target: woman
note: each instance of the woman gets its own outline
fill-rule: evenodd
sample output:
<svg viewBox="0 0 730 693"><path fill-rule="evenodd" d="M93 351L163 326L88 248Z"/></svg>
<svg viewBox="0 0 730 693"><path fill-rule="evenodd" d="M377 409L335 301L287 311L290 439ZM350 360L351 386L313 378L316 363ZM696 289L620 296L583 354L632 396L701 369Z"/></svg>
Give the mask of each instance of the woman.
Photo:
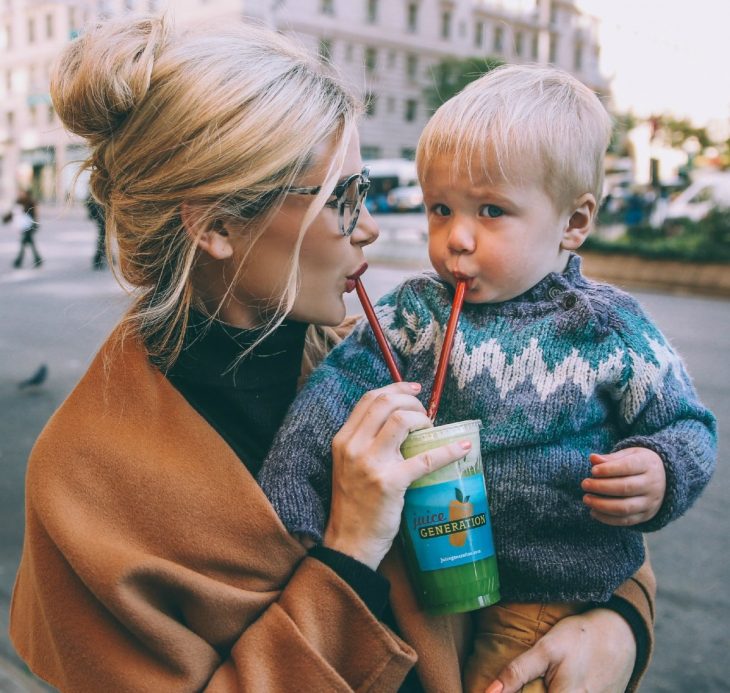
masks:
<svg viewBox="0 0 730 693"><path fill-rule="evenodd" d="M306 552L284 529L253 478L293 395L303 366L308 370L334 341L345 314L342 298L364 266L362 249L377 237L377 228L362 204L367 189L354 122L361 106L325 67L281 36L248 26L207 34L175 34L163 20L126 20L98 27L65 50L51 83L54 106L68 128L89 140L92 193L106 208L108 230L118 243L121 277L136 293L131 309L37 441L28 467L25 547L13 597L10 633L19 652L37 674L62 690L222 690L457 690L469 634L469 616L429 619L417 610L398 551L390 551L407 485L424 473L464 455L460 443L403 462L398 449L408 430L430 424L412 384L400 383L366 395L336 438L332 509L323 544ZM600 689L618 690L645 668L651 641L652 574L648 567L616 595L616 611L597 609L574 619L505 672L496 688L516 690L524 676L543 675L571 690L589 681Z"/></svg>

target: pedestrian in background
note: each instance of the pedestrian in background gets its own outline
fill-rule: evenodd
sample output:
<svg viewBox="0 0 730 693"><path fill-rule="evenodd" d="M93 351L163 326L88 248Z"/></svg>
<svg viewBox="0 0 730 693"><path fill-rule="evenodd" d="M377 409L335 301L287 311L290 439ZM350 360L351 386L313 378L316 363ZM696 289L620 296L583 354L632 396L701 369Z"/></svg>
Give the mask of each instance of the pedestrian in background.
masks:
<svg viewBox="0 0 730 693"><path fill-rule="evenodd" d="M35 244L34 237L38 229L36 202L29 189L20 193L11 210L3 218L3 223L12 222L15 229L20 235L20 245L18 254L13 263L13 268L21 268L24 259L26 248L30 248L33 258L33 267L39 268L42 264L42 259Z"/></svg>
<svg viewBox="0 0 730 693"><path fill-rule="evenodd" d="M96 201L96 200L90 193L85 200L89 218L93 220L97 226L97 232L96 249L92 261L92 268L95 270L102 270L106 265L106 224L104 207Z"/></svg>

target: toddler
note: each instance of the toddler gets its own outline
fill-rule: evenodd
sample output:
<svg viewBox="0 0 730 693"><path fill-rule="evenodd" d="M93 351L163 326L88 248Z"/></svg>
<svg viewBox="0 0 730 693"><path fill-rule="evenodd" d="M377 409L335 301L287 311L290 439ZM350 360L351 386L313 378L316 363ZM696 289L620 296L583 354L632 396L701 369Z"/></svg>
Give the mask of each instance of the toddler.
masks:
<svg viewBox="0 0 730 693"><path fill-rule="evenodd" d="M611 120L594 93L568 74L543 66L504 66L478 79L436 111L419 140L417 162L429 224L429 253L435 272L408 279L378 302L377 313L405 380L423 383L422 400L427 402L457 280L467 281L467 291L436 424L471 419L482 420L481 443L503 602L478 613L475 647L465 671L465 689L483 692L504 666L563 617L609 600L616 588L639 568L645 558L642 532L655 531L685 512L707 484L715 464L715 417L700 403L680 358L631 296L583 277L577 250L591 229L602 188L604 154L611 134ZM320 540L330 497L331 441L362 394L389 383L389 374L368 324L364 322L330 354L296 399L263 467L259 480L289 530ZM540 680L524 690L545 690Z"/></svg>

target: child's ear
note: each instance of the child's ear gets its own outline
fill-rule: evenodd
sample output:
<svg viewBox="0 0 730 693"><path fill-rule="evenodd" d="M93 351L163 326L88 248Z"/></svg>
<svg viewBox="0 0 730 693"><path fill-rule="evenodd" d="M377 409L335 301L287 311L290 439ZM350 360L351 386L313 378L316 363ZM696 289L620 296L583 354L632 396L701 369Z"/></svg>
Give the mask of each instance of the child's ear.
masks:
<svg viewBox="0 0 730 693"><path fill-rule="evenodd" d="M566 250L575 250L582 245L589 233L591 228L597 207L595 197L590 193L585 193L576 200L573 206L573 209L563 233L561 247Z"/></svg>
<svg viewBox="0 0 730 693"><path fill-rule="evenodd" d="M211 219L210 215L200 206L184 202L181 207L181 219L184 227L189 236L194 240L200 249L204 251L213 259L222 260L231 257L233 253L233 246L231 245L229 233L221 219Z"/></svg>

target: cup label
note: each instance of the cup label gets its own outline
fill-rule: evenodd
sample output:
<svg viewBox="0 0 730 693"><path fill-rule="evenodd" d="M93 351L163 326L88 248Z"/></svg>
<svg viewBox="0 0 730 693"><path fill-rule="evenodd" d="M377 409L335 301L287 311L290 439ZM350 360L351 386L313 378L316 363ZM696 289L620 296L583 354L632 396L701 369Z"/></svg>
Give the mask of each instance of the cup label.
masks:
<svg viewBox="0 0 730 693"><path fill-rule="evenodd" d="M494 555L494 549L485 486L482 474L475 474L458 479L426 486L408 489L405 498L404 519L421 571L430 571L462 565L485 559Z"/></svg>

